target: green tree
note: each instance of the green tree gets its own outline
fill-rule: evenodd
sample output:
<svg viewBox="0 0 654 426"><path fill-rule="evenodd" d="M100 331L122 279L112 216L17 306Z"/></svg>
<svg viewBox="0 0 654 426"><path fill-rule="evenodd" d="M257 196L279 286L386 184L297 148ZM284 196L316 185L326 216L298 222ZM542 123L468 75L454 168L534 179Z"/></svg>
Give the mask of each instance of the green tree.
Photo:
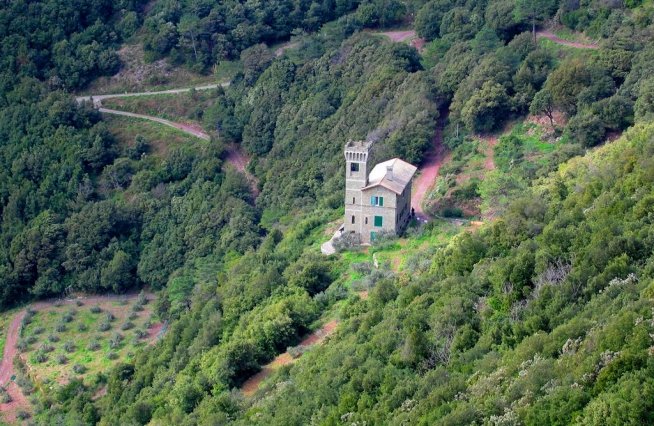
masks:
<svg viewBox="0 0 654 426"><path fill-rule="evenodd" d="M529 23L532 29L533 40L536 44L536 25L550 17L555 10L557 5L556 0L516 0L516 7L515 11L518 19L525 23Z"/></svg>

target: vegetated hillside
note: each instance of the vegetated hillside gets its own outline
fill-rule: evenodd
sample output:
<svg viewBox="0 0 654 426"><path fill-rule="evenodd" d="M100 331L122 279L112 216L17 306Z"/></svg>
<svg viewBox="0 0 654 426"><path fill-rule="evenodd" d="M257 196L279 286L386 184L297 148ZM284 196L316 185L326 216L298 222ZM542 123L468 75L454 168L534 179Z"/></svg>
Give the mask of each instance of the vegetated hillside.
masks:
<svg viewBox="0 0 654 426"><path fill-rule="evenodd" d="M429 423L519 419L537 424L555 421L536 417L550 409L566 423L579 411L593 425L593 415L630 401L639 406L614 411L639 416L650 408L633 397L611 397L613 389L636 389L646 397L650 384L639 376L651 362L644 352L650 343L642 333L651 316L626 303L651 281L647 205L638 204L652 187L647 158L651 128L635 129L630 139L591 156L590 167L567 166L577 174L555 176L531 189L536 195L513 203L517 190L501 194L504 217L477 234L467 234L418 254L399 278L369 279L376 286L368 303L348 298L348 257L324 258L316 254L325 224L339 216L342 182L341 148L347 138L377 138L379 156L399 155L416 162L432 138L440 110L451 110L446 139L449 148L466 147L468 134L496 130L509 118L561 109L569 118L565 132L569 143L591 147L603 140L606 131L621 131L633 122L651 119L651 7L610 8L597 1L574 10L559 8L561 21L597 36L598 24L612 24L598 53L582 58L541 50L523 30L554 15L557 5L544 2L428 2L418 11L416 27L430 41L422 58L412 48L353 31L398 20L380 17L381 6L397 2L365 2L353 13L325 26L317 35L303 37L296 53L274 60L256 33L228 55L242 53L243 71L202 115L207 127L248 150L263 190L256 206L241 175L222 170L222 141L192 143L155 156L142 136L122 144L112 139L94 112L78 108L69 97L34 79L20 81L14 76L33 75L45 81L51 74L26 74L17 66L4 77L0 185L2 221L0 281L4 304L29 295L61 294L65 289L121 291L131 286L165 287L156 304L157 314L172 323L165 339L88 385L77 381L36 395L36 422L140 424L153 420L162 424L287 423L358 421L388 423L408 417ZM244 401L234 389L276 355L297 342L322 316L339 312L346 321L338 339L300 360L270 397L277 403ZM603 333L605 322L592 329L598 295L615 278L610 289L627 289L606 301L618 315L633 308L636 337L631 341L630 318L619 320L614 333ZM190 27L180 61L195 62L198 37L192 17L172 23L151 21L157 32ZM537 174L525 167L520 191L578 150L564 152ZM567 340L566 353L575 350L583 368L551 360ZM540 368L551 383L528 382L531 365ZM91 66L78 72L85 78L67 83L74 88L101 71ZM519 142L503 147L507 170ZM430 37L420 25L440 22ZM445 8L442 18L417 20ZM53 61L28 67L51 71ZM216 31L211 35L226 39L239 34ZM194 2L201 13L210 9Z"/></svg>
<svg viewBox="0 0 654 426"><path fill-rule="evenodd" d="M654 125L650 124L631 129L622 139L584 157L573 159L511 204L502 218L476 232L460 235L433 252L416 255L398 277L378 281L368 300L351 303L340 310L346 321L329 344L304 356L293 366L281 372L260 397L241 405L245 417L235 424L287 425L356 423L381 424L648 424L654 420L654 357L654 255L652 251L654 187Z"/></svg>

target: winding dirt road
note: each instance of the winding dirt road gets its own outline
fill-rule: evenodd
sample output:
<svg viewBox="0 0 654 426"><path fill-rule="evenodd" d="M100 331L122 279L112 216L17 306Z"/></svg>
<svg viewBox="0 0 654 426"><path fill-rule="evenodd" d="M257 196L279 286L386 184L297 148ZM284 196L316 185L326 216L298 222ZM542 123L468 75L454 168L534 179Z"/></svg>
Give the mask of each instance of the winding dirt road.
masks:
<svg viewBox="0 0 654 426"><path fill-rule="evenodd" d="M104 108L101 107L97 109L102 113L105 113L136 118L152 121L172 127L191 135L207 141L210 141L210 135L206 133L199 128L188 124L173 122L162 118L140 114L117 110Z"/></svg>
<svg viewBox="0 0 654 426"><path fill-rule="evenodd" d="M411 205L415 211L416 219L420 222L427 223L430 217L424 211L423 205L429 190L437 179L440 168L447 158L443 144L443 128L447 116L444 114L439 120L432 142L432 145L419 168L419 175L414 181L412 191Z"/></svg>

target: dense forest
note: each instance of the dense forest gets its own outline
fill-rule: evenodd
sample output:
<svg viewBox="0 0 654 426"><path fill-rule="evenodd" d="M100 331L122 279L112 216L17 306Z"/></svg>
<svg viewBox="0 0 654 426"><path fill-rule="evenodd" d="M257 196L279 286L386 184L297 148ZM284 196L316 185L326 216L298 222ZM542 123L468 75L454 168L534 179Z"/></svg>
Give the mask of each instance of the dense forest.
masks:
<svg viewBox="0 0 654 426"><path fill-rule="evenodd" d="M0 307L74 291L119 293L143 287L158 291L155 312L170 325L162 340L90 382L81 380L40 392L32 400L36 423L49 424L330 424L646 424L654 421L652 220L654 167L654 77L654 8L646 2L524 0L478 1L441 0L205 1L103 2L46 0L8 3L0 9L2 49L0 84ZM523 163L519 139L504 139L496 149L498 169L470 192L493 205L495 219L478 230L418 249L403 261L403 271L378 273L363 265L370 291L367 301L353 294L345 278L351 262L346 254L323 258L316 248L326 224L340 216L343 182L342 144L349 139L374 139L377 159L398 156L419 164L440 123L445 123L444 143L454 154L467 150L475 135L493 132L530 114L553 118L556 112L564 117L555 133L561 146L540 164ZM200 115L213 140L178 146L158 155L145 137L120 144L96 110L76 103L72 94L100 76L113 74L122 67L116 51L128 40L142 44L148 61L161 59L207 74L219 62L237 60L241 69L228 87L215 89L213 103ZM327 311L340 317L341 324L334 338L285 367L254 398L244 398L237 389L251 375L306 334ZM600 41L591 52L543 48L532 29L554 23ZM224 164L226 144L239 145L251 158L248 168L258 178L261 194L255 199L243 176ZM403 43L392 43L372 30L411 25L426 42L423 52ZM268 47L292 39L294 50L277 58ZM425 239L440 232L436 221L409 234ZM621 139L596 147L623 131Z"/></svg>

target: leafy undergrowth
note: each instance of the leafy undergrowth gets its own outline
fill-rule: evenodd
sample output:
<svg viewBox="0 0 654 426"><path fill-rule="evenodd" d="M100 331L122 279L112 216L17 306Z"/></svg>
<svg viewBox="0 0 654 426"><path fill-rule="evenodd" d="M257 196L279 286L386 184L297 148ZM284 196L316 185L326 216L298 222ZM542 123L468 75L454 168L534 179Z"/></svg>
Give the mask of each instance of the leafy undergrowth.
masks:
<svg viewBox="0 0 654 426"><path fill-rule="evenodd" d="M579 151L578 147L552 132L542 125L527 121L523 121L515 124L501 136L484 138L474 137L467 137L453 149L450 161L443 165L438 178L427 201L429 211L437 215L457 217L494 216L498 210L502 210L513 197L526 188L533 179L543 176L554 169L557 165Z"/></svg>
<svg viewBox="0 0 654 426"><path fill-rule="evenodd" d="M131 361L139 349L155 339L161 324L152 314L152 306L135 297L126 298L122 300L106 300L98 303L78 306L73 304L55 305L34 312L21 330L21 339L18 344L22 359L27 365L33 379L41 383L56 382L63 385L73 379L89 380L99 373L103 373L117 363Z"/></svg>
<svg viewBox="0 0 654 426"><path fill-rule="evenodd" d="M148 63L145 59L142 44L125 44L118 52L121 63L121 69L115 75L107 77L99 77L81 91L82 94L104 94L143 91L153 89L161 90L180 87L187 87L219 81L229 80L233 74L233 67L225 65L217 67L214 74L203 75L192 71L186 67L172 66L167 58Z"/></svg>
<svg viewBox="0 0 654 426"><path fill-rule="evenodd" d="M201 122L204 110L213 104L216 98L216 91L208 90L203 90L185 93L166 95L156 95L122 98L112 98L103 100L103 106L107 108L147 115L155 116L177 122L188 122L190 121Z"/></svg>

